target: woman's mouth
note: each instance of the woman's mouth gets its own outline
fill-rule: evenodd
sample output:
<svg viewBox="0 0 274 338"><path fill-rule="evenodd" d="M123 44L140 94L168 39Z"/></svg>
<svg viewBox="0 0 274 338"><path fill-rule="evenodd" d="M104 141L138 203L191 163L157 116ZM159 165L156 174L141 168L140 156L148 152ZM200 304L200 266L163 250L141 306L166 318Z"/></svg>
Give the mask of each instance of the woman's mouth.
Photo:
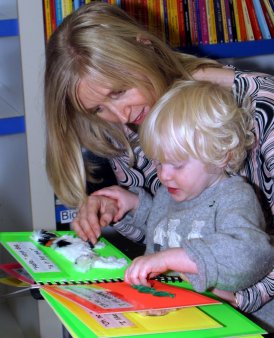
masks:
<svg viewBox="0 0 274 338"><path fill-rule="evenodd" d="M142 123L146 116L145 109L142 110L142 111L132 123L133 124L140 125Z"/></svg>

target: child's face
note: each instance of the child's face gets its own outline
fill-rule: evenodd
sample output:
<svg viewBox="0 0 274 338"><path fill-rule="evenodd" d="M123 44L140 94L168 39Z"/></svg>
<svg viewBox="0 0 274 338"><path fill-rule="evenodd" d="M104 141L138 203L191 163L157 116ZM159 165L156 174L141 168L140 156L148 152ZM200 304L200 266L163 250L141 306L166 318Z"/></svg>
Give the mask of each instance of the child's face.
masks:
<svg viewBox="0 0 274 338"><path fill-rule="evenodd" d="M106 86L96 84L87 78L83 78L79 84L78 89L78 95L79 99L85 108L102 119L109 122L126 124L129 123L139 125L141 124L155 102L155 95L151 94L149 98L148 98L141 92L139 88L132 88L124 90L113 91Z"/></svg>
<svg viewBox="0 0 274 338"><path fill-rule="evenodd" d="M214 171L211 170L209 171L206 165L200 161L189 156L186 160L176 163L161 163L157 165L157 174L161 182L168 190L174 200L179 202L183 201L190 200L198 196L207 188L218 182L218 180L222 178L223 172L218 169Z"/></svg>

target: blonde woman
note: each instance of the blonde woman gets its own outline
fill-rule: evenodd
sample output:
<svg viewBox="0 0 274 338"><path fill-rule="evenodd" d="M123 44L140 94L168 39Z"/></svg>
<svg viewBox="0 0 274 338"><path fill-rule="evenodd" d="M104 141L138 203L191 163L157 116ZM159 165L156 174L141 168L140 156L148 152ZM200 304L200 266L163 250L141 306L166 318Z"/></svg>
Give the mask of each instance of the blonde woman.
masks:
<svg viewBox="0 0 274 338"><path fill-rule="evenodd" d="M132 284L149 285L148 279L170 271L177 271L188 279L196 291L201 292L211 290L225 299L228 291L238 291L251 285L259 280L272 270L274 259L274 250L265 231L265 222L260 205L253 189L243 178L237 175L254 140L254 136L251 130L251 118L249 112L238 106L230 92L221 86L209 82L195 81L177 81L171 88L157 103L141 125L140 132L140 143L147 157L153 159L157 166L157 175L162 185L157 191L154 198L142 188L132 188L128 191L117 186L101 189L98 194L115 199L125 215L117 225L129 224L146 232L146 252L144 256L135 258L125 274L125 281ZM262 307L258 318L263 318L264 324L274 329L274 320L273 311L269 312L269 305L274 311L274 299L268 303L266 313Z"/></svg>

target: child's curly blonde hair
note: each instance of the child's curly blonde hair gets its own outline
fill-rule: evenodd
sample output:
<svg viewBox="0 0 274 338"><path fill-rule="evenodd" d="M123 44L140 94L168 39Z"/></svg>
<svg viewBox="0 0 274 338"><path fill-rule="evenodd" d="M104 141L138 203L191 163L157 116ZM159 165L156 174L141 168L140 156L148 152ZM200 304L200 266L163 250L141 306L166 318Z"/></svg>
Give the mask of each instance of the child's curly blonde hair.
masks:
<svg viewBox="0 0 274 338"><path fill-rule="evenodd" d="M237 173L241 167L248 151L254 143L254 136L252 132L252 116L247 107L241 109L237 104L231 92L217 84L209 82L193 81L182 81L176 81L166 94L164 94L154 107L143 123L140 129L140 143L147 156L160 162L173 161L177 162L190 156L199 160L206 164L222 168L229 174Z"/></svg>

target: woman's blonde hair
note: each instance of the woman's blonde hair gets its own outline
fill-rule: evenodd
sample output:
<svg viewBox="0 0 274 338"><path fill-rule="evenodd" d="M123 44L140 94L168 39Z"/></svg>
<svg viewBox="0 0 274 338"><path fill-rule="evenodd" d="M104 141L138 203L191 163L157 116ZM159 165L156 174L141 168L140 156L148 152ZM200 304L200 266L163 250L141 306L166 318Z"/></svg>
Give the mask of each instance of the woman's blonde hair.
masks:
<svg viewBox="0 0 274 338"><path fill-rule="evenodd" d="M46 161L48 177L56 194L65 205L77 207L86 199L86 170L82 155L83 146L97 155L109 158L117 156L126 151L129 155L132 164L134 160L132 150L121 125L106 122L86 111L79 100L77 90L80 80L87 77L92 81L102 84L107 83L112 89L138 88L148 95L153 91L157 98L161 96L176 79L191 80L193 71L207 67L222 67L219 63L213 60L199 58L173 51L157 37L147 31L125 12L116 6L103 3L94 3L84 6L66 17L50 38L46 48L45 90L46 137ZM140 75L145 76L145 80L140 80Z"/></svg>
<svg viewBox="0 0 274 338"><path fill-rule="evenodd" d="M156 104L144 121L140 129L140 143L147 156L161 162L173 161L176 163L183 160L188 156L198 159L210 167L213 165L219 168L223 168L228 174L233 174L237 173L243 164L248 149L250 149L254 141L254 136L251 131L252 127L252 117L247 105L247 108L239 108L231 92L225 88L211 82L199 81L177 81L170 89Z"/></svg>

